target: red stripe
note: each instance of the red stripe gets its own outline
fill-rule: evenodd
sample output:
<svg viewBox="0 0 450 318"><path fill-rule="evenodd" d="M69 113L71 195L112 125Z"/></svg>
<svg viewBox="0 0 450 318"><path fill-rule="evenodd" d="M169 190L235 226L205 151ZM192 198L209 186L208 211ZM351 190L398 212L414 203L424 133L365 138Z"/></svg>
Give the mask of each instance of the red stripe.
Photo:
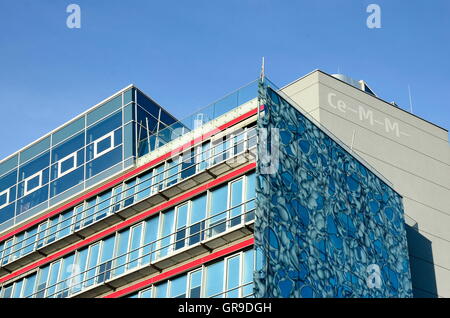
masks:
<svg viewBox="0 0 450 318"><path fill-rule="evenodd" d="M104 298L116 298L124 296L132 292L139 290L157 282L166 279L170 277L195 268L208 262L214 260L232 253L254 244L254 238L252 238L247 240L214 253L212 253L206 256L190 262L181 266L168 271L123 289L112 293L103 297Z"/></svg>
<svg viewBox="0 0 450 318"><path fill-rule="evenodd" d="M34 263L20 269L4 277L0 278L0 284L14 278L31 270L59 258L75 250L85 246L121 229L144 219L153 214L185 200L228 180L245 173L255 168L257 163L251 163L247 165L194 189L180 196L159 205L147 211L133 217L127 220L117 224L75 244L42 259Z"/></svg>
<svg viewBox="0 0 450 318"><path fill-rule="evenodd" d="M257 113L257 108L252 110L232 120L197 138L190 142L188 142L172 151L169 152L151 161L146 164L131 171L84 195L38 218L0 237L0 242L1 242L20 232L25 230L69 208L74 206L83 201L121 182L130 177L135 175L148 168L172 156L173 155L181 152L187 148L209 137L234 125L245 119L250 117Z"/></svg>

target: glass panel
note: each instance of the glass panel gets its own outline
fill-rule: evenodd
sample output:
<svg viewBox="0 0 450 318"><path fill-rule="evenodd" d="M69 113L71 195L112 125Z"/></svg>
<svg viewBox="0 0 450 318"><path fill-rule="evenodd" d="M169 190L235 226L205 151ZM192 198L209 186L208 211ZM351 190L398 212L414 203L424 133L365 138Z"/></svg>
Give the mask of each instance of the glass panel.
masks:
<svg viewBox="0 0 450 318"><path fill-rule="evenodd" d="M148 171L147 173L140 176L139 179L138 191L137 196L137 200L139 201L150 196L150 190L152 178L152 171Z"/></svg>
<svg viewBox="0 0 450 318"><path fill-rule="evenodd" d="M97 283L99 283L109 279L111 277L111 273L112 261L114 251L115 243L116 236L114 235L104 240L102 245L101 258Z"/></svg>
<svg viewBox="0 0 450 318"><path fill-rule="evenodd" d="M150 289L145 290L140 293L140 298L152 298L152 288L148 288Z"/></svg>
<svg viewBox="0 0 450 318"><path fill-rule="evenodd" d="M134 200L134 196L136 181L136 179L133 179L125 184L126 191L125 194L124 207L133 204Z"/></svg>
<svg viewBox="0 0 450 318"><path fill-rule="evenodd" d="M86 202L86 208L84 214L84 219L83 226L86 226L92 223L94 214L96 201L97 197L94 197Z"/></svg>
<svg viewBox="0 0 450 318"><path fill-rule="evenodd" d="M111 202L111 194L112 196L111 190L108 191L98 196L97 206L96 211L96 220L98 220L103 218L109 213Z"/></svg>
<svg viewBox="0 0 450 318"><path fill-rule="evenodd" d="M46 235L46 231L48 224L48 222L46 222L39 225L38 235L37 248L39 248L44 245L45 235Z"/></svg>
<svg viewBox="0 0 450 318"><path fill-rule="evenodd" d="M46 297L51 298L55 298L56 294L55 292L56 288L56 284L59 276L59 272L61 263L61 261L57 261L56 263L51 264L50 274Z"/></svg>
<svg viewBox="0 0 450 318"><path fill-rule="evenodd" d="M72 295L73 294L81 290L82 286L83 279L85 275L86 264L88 255L88 248L84 248L84 249L77 252L76 261L76 263L74 267L73 265L71 276L72 277L70 281L71 282L69 291Z"/></svg>
<svg viewBox="0 0 450 318"><path fill-rule="evenodd" d="M181 174L181 179L184 179L189 177L194 174L195 174L195 148L193 148L189 150L184 152L182 157Z"/></svg>
<svg viewBox="0 0 450 318"><path fill-rule="evenodd" d="M122 274L125 270L125 265L127 257L126 253L128 252L128 246L130 233L130 229L126 229L125 231L121 232L118 233L119 236L118 241L118 245L115 263L114 269L115 267L114 274L116 276Z"/></svg>
<svg viewBox="0 0 450 318"><path fill-rule="evenodd" d="M12 284L8 286L3 288L2 291L1 299L2 298L11 298L12 293L13 289L13 284Z"/></svg>
<svg viewBox="0 0 450 318"><path fill-rule="evenodd" d="M177 222L176 229L175 246L175 250L181 248L185 246L186 230L187 216L188 214L189 204L187 203L177 208Z"/></svg>
<svg viewBox="0 0 450 318"><path fill-rule="evenodd" d="M56 233L58 230L60 224L59 223L59 216L56 216L50 220L50 224L48 230L48 234L46 242L46 244L48 244L52 242L56 239Z"/></svg>
<svg viewBox="0 0 450 318"><path fill-rule="evenodd" d="M198 171L202 171L206 169L209 165L210 155L210 141L203 143L201 147L198 148L199 154L199 158Z"/></svg>
<svg viewBox="0 0 450 318"><path fill-rule="evenodd" d="M154 169L153 178L153 184L152 193L155 193L161 190L163 186L162 179L163 181L163 177L164 165L160 165L162 166L157 167Z"/></svg>
<svg viewBox="0 0 450 318"><path fill-rule="evenodd" d="M220 260L220 262L210 265L206 269L206 278L205 297L212 297L214 296L218 298L222 298L224 294L221 294L223 291L224 269L224 262ZM216 296L217 294L221 295Z"/></svg>
<svg viewBox="0 0 450 318"><path fill-rule="evenodd" d="M255 192L256 186L256 175L257 174L253 173L249 175L248 175L246 179L247 179L246 193L246 201L249 203L246 203L246 212L245 221L247 222L254 219L255 200L256 196Z"/></svg>
<svg viewBox="0 0 450 318"><path fill-rule="evenodd" d="M57 238L63 237L69 234L70 232L72 220L73 213L73 209L72 209L68 211L64 213L63 213L61 218L62 220L59 232L58 233Z"/></svg>
<svg viewBox="0 0 450 318"><path fill-rule="evenodd" d="M71 288L79 283L79 271L78 267L74 262L75 258L75 254L64 257L61 268L60 279L57 281L59 282L56 288L57 293L56 298L64 298L68 296Z"/></svg>
<svg viewBox="0 0 450 318"><path fill-rule="evenodd" d="M24 241L24 233L22 233L15 237L15 242L12 253L11 257L10 262L15 260L19 258L21 255L23 251L22 248Z"/></svg>
<svg viewBox="0 0 450 318"><path fill-rule="evenodd" d="M34 289L36 281L36 274L37 273L33 274L24 279L25 281L24 286L23 297L26 298L30 297L34 292Z"/></svg>
<svg viewBox="0 0 450 318"><path fill-rule="evenodd" d="M160 250L159 257L161 257L165 256L172 251L172 247L171 243L173 242L174 222L174 210L172 209L162 214L163 222L162 238L160 242Z"/></svg>
<svg viewBox="0 0 450 318"><path fill-rule="evenodd" d="M141 264L141 260L140 258L142 250L141 246L142 234L142 224L139 225L132 228L131 240L129 252L129 263L127 268L130 269L140 265Z"/></svg>
<svg viewBox="0 0 450 318"><path fill-rule="evenodd" d="M231 207L229 226L232 227L237 225L241 223L243 210L242 200L243 192L243 180L241 179L232 183L231 184L231 190L230 209Z"/></svg>
<svg viewBox="0 0 450 318"><path fill-rule="evenodd" d="M210 226L209 233L209 237L216 235L226 230L226 224L225 222L227 214L227 203L228 189L228 185L224 185L218 188L217 188L210 192L211 194L210 204L211 206L209 215L212 217L209 220Z"/></svg>
<svg viewBox="0 0 450 318"><path fill-rule="evenodd" d="M14 288L14 292L12 296L14 298L21 298L22 290L22 288L24 280L22 279L16 282L15 281Z"/></svg>
<svg viewBox="0 0 450 318"><path fill-rule="evenodd" d="M204 239L204 235L205 221L204 221L206 214L206 208L207 198L206 193L192 200L192 204L190 220L190 225L191 223L190 230L189 245L194 244Z"/></svg>
<svg viewBox="0 0 450 318"><path fill-rule="evenodd" d="M188 276L184 275L183 276L176 278L171 281L170 296L172 298L185 298L186 296L186 291L187 277Z"/></svg>
<svg viewBox="0 0 450 318"><path fill-rule="evenodd" d="M249 250L245 252L244 251L243 264L243 274L242 283L244 286L242 289L242 297L248 297L248 296L253 294L253 284L254 262L254 250Z"/></svg>
<svg viewBox="0 0 450 318"><path fill-rule="evenodd" d="M112 212L117 212L121 207L122 191L122 185L120 185L113 189L112 209Z"/></svg>
<svg viewBox="0 0 450 318"><path fill-rule="evenodd" d="M47 265L39 270L39 277L36 292L37 290L35 297L38 298L44 298L45 292L46 286L47 288L47 284L49 269L49 265Z"/></svg>
<svg viewBox="0 0 450 318"><path fill-rule="evenodd" d="M80 205L76 207L75 208L75 212L74 227L74 231L78 230L81 226L81 221L83 217L84 211L84 205Z"/></svg>
<svg viewBox="0 0 450 318"><path fill-rule="evenodd" d="M179 159L177 158L173 160L169 160L167 163L167 169L168 169L166 173L166 186L168 187L174 184L178 181L178 172L179 168L178 161Z"/></svg>
<svg viewBox="0 0 450 318"><path fill-rule="evenodd" d="M2 264L3 265L7 264L9 261L11 252L11 248L13 241L13 239L11 239L5 243L5 246L3 251Z"/></svg>
<svg viewBox="0 0 450 318"><path fill-rule="evenodd" d="M30 230L26 232L26 238L24 248L24 254L27 254L33 251L34 249L37 236L37 227L35 227Z"/></svg>
<svg viewBox="0 0 450 318"><path fill-rule="evenodd" d="M168 285L167 281L165 282L155 286L155 290L156 298L166 298L167 296L167 285Z"/></svg>
<svg viewBox="0 0 450 318"><path fill-rule="evenodd" d="M240 255L238 255L231 258L227 259L227 284L226 288L228 291L226 294L226 298L235 298L239 297L239 290L237 287L239 286L240 276Z"/></svg>
<svg viewBox="0 0 450 318"><path fill-rule="evenodd" d="M94 245L89 247L89 258L87 268L86 277L84 287L87 287L93 284L94 284L94 278L98 269L97 267L99 254L100 244L98 243Z"/></svg>
<svg viewBox="0 0 450 318"><path fill-rule="evenodd" d="M201 288L202 274L202 270L198 270L196 271L191 273L190 276L189 296L191 298L200 298L201 296Z"/></svg>
<svg viewBox="0 0 450 318"><path fill-rule="evenodd" d="M143 255L145 255L143 262L148 265L150 262L155 260L156 256L154 252L156 250L158 230L159 220L159 215L146 221L145 230Z"/></svg>

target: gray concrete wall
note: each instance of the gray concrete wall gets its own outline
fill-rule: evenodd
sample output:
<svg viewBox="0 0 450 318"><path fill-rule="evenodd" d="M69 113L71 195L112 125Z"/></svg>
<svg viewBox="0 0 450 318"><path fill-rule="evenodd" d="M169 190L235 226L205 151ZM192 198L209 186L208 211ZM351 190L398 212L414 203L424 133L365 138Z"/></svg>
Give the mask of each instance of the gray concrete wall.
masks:
<svg viewBox="0 0 450 318"><path fill-rule="evenodd" d="M414 291L416 297L450 297L450 150L447 131L379 99L361 91L320 71L315 71L281 89L302 108L362 157L393 184L395 189L403 196L406 218Z"/></svg>

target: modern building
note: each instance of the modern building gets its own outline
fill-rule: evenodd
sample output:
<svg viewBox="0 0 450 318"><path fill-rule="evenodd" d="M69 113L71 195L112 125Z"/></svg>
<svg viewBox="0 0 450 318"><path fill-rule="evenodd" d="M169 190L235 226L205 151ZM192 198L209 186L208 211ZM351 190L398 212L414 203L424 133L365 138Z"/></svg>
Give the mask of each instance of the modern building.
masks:
<svg viewBox="0 0 450 318"><path fill-rule="evenodd" d="M182 120L177 119L132 84L57 129L0 162L0 298L85 297L377 297L448 296L444 266L449 267L445 228L448 194L450 155L446 131L378 98L365 82L315 71L280 89L268 80L256 80ZM424 276L435 279L431 283Z"/></svg>

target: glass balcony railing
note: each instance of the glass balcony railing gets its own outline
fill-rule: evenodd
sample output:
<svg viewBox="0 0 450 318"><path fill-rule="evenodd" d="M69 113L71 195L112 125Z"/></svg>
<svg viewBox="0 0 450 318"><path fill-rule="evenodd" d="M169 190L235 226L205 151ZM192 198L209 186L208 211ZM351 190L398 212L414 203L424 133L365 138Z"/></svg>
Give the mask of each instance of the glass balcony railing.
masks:
<svg viewBox="0 0 450 318"><path fill-rule="evenodd" d="M207 123L243 104L253 99L258 97L258 87L259 79L251 82L235 91L199 110L185 118L166 127L160 130L155 134L150 133L144 138L140 138L138 148L138 157L144 156L146 154ZM265 84L275 89L279 88L266 77Z"/></svg>
<svg viewBox="0 0 450 318"><path fill-rule="evenodd" d="M112 214L116 213L156 195L167 188L173 186L186 179L224 162L232 162L238 156L247 151L251 153L256 152L257 136L254 126L233 134L231 139L212 144L206 141L210 146L205 148L205 143L188 148L183 152L189 155L180 155L177 162L171 159L136 178L128 180L104 193L87 200L82 204L61 213L58 217L47 220L24 233L18 234L12 238L0 244L0 268L29 254L64 238L106 218Z"/></svg>
<svg viewBox="0 0 450 318"><path fill-rule="evenodd" d="M36 291L26 298L65 298L82 292L86 290L102 284L117 277L121 277L127 274L141 269L163 259L189 248L194 245L206 243L209 240L219 236L225 232L233 229L253 221L255 216L255 198L248 200L212 216L208 217L197 223L190 226L190 229L195 228L195 231L189 231L183 230L184 235L180 236L180 230L176 231L149 243L123 253L107 261L82 271L77 271L65 279L48 285L43 288ZM240 209L239 213L235 212Z"/></svg>

